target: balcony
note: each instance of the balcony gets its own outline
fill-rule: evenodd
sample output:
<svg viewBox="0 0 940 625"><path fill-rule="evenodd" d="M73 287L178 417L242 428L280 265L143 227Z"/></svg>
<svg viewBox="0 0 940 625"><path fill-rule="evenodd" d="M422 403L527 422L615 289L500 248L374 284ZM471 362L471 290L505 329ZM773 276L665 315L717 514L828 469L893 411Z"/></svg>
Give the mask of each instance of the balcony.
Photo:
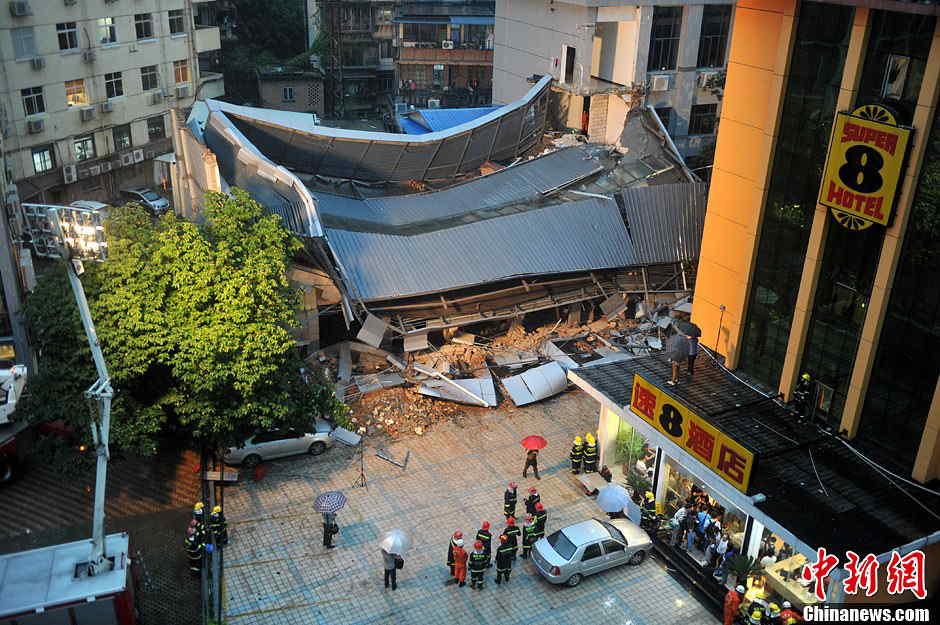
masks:
<svg viewBox="0 0 940 625"><path fill-rule="evenodd" d="M218 26L205 26L197 25L195 32L195 42L196 52L199 53L221 49L221 38Z"/></svg>
<svg viewBox="0 0 940 625"><path fill-rule="evenodd" d="M477 49L455 49L404 47L399 49L398 64L423 64L436 63L452 65L478 65L491 66L493 62L493 51Z"/></svg>

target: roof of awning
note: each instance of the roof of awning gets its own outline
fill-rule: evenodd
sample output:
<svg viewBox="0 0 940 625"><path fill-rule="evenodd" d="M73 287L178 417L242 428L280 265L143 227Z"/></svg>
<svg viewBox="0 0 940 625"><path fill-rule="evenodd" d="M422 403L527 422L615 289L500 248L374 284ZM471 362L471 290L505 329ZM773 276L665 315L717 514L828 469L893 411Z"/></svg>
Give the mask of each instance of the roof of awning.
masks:
<svg viewBox="0 0 940 625"><path fill-rule="evenodd" d="M493 25L495 21L494 16L454 16L450 17L450 24L480 25Z"/></svg>

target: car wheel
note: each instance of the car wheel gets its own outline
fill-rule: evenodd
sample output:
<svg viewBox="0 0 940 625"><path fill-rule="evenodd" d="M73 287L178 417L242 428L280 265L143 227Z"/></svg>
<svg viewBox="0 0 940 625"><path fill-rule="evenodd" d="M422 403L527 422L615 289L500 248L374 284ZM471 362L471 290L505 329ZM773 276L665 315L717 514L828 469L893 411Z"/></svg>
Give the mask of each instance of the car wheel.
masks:
<svg viewBox="0 0 940 625"><path fill-rule="evenodd" d="M308 449L308 453L313 456L320 455L325 452L326 448L326 444L322 441L315 441L310 445Z"/></svg>
<svg viewBox="0 0 940 625"><path fill-rule="evenodd" d="M575 587L581 582L582 578L581 574L576 573L569 577L565 584L569 587Z"/></svg>
<svg viewBox="0 0 940 625"><path fill-rule="evenodd" d="M242 466L246 468L251 469L255 467L261 463L262 459L259 455L255 454L250 454L244 458L242 462Z"/></svg>
<svg viewBox="0 0 940 625"><path fill-rule="evenodd" d="M636 552L629 560L629 564L634 565L639 565L643 563L646 557L647 553L641 550Z"/></svg>

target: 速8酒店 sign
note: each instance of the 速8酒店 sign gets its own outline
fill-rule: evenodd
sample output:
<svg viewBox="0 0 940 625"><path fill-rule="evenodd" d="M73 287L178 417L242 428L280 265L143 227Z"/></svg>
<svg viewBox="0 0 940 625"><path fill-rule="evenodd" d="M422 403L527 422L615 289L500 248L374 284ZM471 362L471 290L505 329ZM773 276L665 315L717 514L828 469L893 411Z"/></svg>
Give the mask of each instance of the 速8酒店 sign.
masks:
<svg viewBox="0 0 940 625"><path fill-rule="evenodd" d="M836 115L825 168L819 195L819 203L831 209L836 220L847 228L859 230L876 223L882 225L888 224L900 181L912 129L899 126L891 112L880 106L870 105L859 107L850 114L843 112Z"/></svg>

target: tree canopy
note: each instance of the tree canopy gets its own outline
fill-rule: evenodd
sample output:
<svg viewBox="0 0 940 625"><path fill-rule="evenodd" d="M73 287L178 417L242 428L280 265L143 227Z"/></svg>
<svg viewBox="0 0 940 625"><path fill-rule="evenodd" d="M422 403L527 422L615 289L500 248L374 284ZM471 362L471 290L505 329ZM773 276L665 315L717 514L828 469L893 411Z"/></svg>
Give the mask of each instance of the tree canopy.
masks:
<svg viewBox="0 0 940 625"><path fill-rule="evenodd" d="M154 449L154 437L168 426L179 427L217 449L235 443L253 431L279 425L306 426L316 414L334 414L342 409L328 388L318 383L308 385L300 376L300 362L289 329L295 323L299 297L286 278L289 260L300 244L280 223L279 216L269 215L243 191L234 188L231 195L208 193L200 225L167 214L155 221L135 203L114 209L108 221L109 260L88 269L82 279L118 398L113 412L115 439L142 452ZM40 374L30 381L30 414L39 419L63 418L79 426L89 415L71 415L61 400L66 397L78 398L96 376L63 270L44 276L26 304L29 325L40 346Z"/></svg>

